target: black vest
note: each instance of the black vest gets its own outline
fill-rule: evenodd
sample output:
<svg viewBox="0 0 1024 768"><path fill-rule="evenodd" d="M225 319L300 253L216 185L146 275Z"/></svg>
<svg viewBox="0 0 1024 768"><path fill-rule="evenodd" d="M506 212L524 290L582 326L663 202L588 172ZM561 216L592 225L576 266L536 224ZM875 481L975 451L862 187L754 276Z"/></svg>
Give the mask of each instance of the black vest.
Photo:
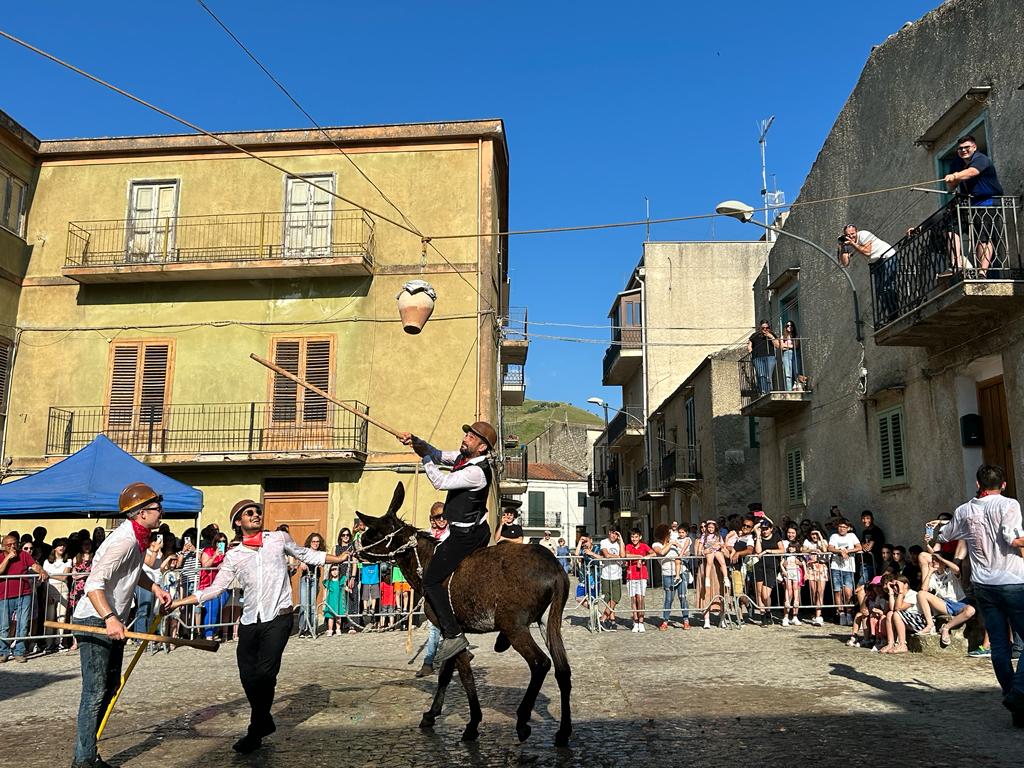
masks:
<svg viewBox="0 0 1024 768"><path fill-rule="evenodd" d="M487 502L492 481L492 472L489 462L486 458L483 462L474 465L466 464L458 469L452 470L452 474L471 466L479 466L483 471L487 484L479 490L465 489L457 489L449 491L445 502L444 513L447 520L451 523L461 523L476 524L487 515Z"/></svg>

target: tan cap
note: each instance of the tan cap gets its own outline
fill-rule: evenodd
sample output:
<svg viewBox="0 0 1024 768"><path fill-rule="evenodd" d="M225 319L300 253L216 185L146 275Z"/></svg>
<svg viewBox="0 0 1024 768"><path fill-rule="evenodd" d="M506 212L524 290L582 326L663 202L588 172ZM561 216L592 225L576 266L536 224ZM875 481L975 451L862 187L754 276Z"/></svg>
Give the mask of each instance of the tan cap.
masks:
<svg viewBox="0 0 1024 768"><path fill-rule="evenodd" d="M243 499L236 503L232 508L229 516L230 524L231 526L235 526L238 518L242 511L249 508L255 508L262 513L262 505L259 503L251 499Z"/></svg>
<svg viewBox="0 0 1024 768"><path fill-rule="evenodd" d="M147 504L154 502L161 502L163 497L145 483L137 482L129 485L122 490L119 497L119 508L121 513L126 514L130 514L140 509Z"/></svg>
<svg viewBox="0 0 1024 768"><path fill-rule="evenodd" d="M497 434L493 426L485 421L477 421L470 425L463 425L463 432L471 432L475 434L486 442L489 448L493 449L497 441Z"/></svg>

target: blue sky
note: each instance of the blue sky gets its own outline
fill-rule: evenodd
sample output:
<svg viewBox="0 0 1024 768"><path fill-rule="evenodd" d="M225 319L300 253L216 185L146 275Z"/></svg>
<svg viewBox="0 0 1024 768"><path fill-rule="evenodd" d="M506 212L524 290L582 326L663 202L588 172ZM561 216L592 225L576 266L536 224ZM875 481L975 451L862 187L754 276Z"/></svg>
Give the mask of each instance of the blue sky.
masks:
<svg viewBox="0 0 1024 768"><path fill-rule="evenodd" d="M937 0L846 4L814 2L735 3L379 3L375 4L235 2L208 0L210 5L323 126L499 117L505 120L511 155L511 227L515 229L642 219L646 195L654 218L709 212L720 199L739 198L757 204L761 184L756 123L774 113L768 144L768 170L791 202L874 45L935 6ZM38 0L6 8L0 27L212 130L302 127L307 122L194 2L75 4ZM510 246L513 304L528 305L531 321L603 326L591 329L533 325L536 333L607 340L606 311L640 256L643 228L514 238ZM7 73L1 107L41 138L173 132L178 126L0 39L0 70ZM618 402L618 390L600 387L603 345L534 339L527 368L529 398L583 402L592 394ZM748 239L759 233L733 222L716 219L654 227L653 239Z"/></svg>

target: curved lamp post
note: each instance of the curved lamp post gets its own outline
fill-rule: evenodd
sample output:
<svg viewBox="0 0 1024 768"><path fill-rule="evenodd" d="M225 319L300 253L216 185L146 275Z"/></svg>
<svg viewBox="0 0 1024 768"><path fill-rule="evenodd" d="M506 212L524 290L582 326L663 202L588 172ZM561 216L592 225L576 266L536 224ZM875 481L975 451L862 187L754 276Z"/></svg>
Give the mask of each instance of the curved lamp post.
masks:
<svg viewBox="0 0 1024 768"><path fill-rule="evenodd" d="M781 236L789 237L802 242L818 251L839 268L847 280L853 295L856 337L857 341L863 345L862 321L860 315L859 300L857 290L847 270L841 266L835 257L819 245L799 235L758 222L753 218L754 208L740 201L730 200L718 204L715 209L718 214L733 218L744 223L748 223Z"/></svg>

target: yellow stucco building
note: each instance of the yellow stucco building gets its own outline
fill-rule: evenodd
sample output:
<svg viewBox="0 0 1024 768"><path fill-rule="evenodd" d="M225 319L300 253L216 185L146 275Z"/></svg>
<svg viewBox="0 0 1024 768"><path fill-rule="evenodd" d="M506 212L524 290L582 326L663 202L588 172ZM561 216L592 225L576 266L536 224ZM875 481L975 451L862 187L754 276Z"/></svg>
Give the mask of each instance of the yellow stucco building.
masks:
<svg viewBox="0 0 1024 768"><path fill-rule="evenodd" d="M480 418L499 423L504 380L521 383L522 341L502 342L508 314L507 241L489 234L508 229L508 152L501 120L222 134L257 159L199 134L40 141L4 115L0 125L0 170L22 186L15 217L0 222L0 361L4 368L6 428L3 443L7 480L46 468L103 433L144 462L205 492L204 520L225 524L230 506L244 496L265 500L269 525L288 522L296 539L318 529L332 543L340 526L351 525L355 510L382 515L398 479L407 485L406 515L425 527L428 504L439 497L395 438L249 360L250 352L271 359L395 429L412 431L443 447L458 447L462 424ZM438 295L433 316L418 336L403 332L395 298L408 280L429 280ZM81 521L47 521L50 536L80 527ZM469 236L424 242L419 234ZM19 192L8 182L5 201Z"/></svg>

